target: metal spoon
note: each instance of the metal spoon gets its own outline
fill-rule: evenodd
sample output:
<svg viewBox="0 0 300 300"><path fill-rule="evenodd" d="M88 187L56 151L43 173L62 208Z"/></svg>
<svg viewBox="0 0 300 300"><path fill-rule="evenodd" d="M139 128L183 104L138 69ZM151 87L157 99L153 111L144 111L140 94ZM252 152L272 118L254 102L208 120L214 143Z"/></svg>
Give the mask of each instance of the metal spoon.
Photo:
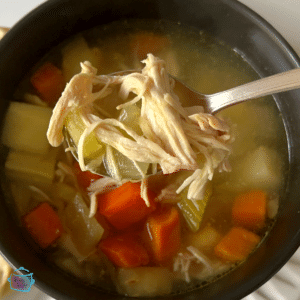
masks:
<svg viewBox="0 0 300 300"><path fill-rule="evenodd" d="M194 99L198 98L201 103L204 107L206 112L214 114L221 110L233 105L237 104L241 102L260 97L290 90L300 88L300 68L299 68L284 72L264 78L224 91L213 94L208 95L202 94L187 87L184 83L180 82L181 86L185 86L186 91L188 91L190 96L191 94L196 98ZM178 83L180 81L173 77Z"/></svg>
<svg viewBox="0 0 300 300"><path fill-rule="evenodd" d="M180 94L187 95L195 105L203 105L205 112L214 114L221 110L244 101L289 90L300 88L300 68L299 68L284 72L264 78L218 93L207 95L197 92L175 77L170 75L175 81L175 91L179 92ZM125 71L121 71L110 74L111 76L126 75L135 72L141 72L138 70L129 70ZM76 147L65 130L64 135L69 146ZM101 169L95 170L95 173L101 173L101 175L108 176L108 175L104 167L102 165ZM77 153L73 151L73 155L77 158Z"/></svg>
<svg viewBox="0 0 300 300"><path fill-rule="evenodd" d="M205 112L214 114L221 110L233 105L249 100L290 90L300 88L300 68L291 70L287 71L244 84L231 89L213 94L206 95L196 91L177 78L169 74L175 81L175 88L189 97L194 101L199 101L194 104L204 106ZM111 76L126 75L136 72L140 72L140 70L129 70L125 71L121 71L110 74Z"/></svg>

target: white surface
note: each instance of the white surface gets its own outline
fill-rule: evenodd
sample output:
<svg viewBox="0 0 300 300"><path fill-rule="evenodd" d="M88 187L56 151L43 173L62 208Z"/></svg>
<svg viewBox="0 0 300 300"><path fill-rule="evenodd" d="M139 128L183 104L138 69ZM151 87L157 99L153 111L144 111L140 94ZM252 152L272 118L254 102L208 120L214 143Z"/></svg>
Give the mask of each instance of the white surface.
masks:
<svg viewBox="0 0 300 300"><path fill-rule="evenodd" d="M278 30L287 40L300 56L300 0L238 0L245 4L262 16ZM259 289L242 300L300 300L300 248L295 255L291 259L274 277ZM21 18L39 4L46 1L36 0L0 0L0 26L11 27ZM30 293L15 292L10 294L4 300L51 300L52 298L48 297L38 290L37 288L33 287Z"/></svg>
<svg viewBox="0 0 300 300"><path fill-rule="evenodd" d="M272 24L274 28L284 36L284 37L300 56L300 37L299 32L300 10L300 0L238 0L249 7L260 15L271 24Z"/></svg>
<svg viewBox="0 0 300 300"><path fill-rule="evenodd" d="M46 1L36 0L0 0L0 26L8 27L12 27L16 22L33 9L38 5Z"/></svg>

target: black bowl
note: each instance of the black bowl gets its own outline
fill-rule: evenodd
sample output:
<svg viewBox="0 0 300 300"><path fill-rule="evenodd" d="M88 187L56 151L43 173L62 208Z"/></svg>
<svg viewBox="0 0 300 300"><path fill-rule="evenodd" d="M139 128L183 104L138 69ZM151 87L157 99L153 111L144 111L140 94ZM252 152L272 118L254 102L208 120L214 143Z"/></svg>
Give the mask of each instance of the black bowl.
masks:
<svg viewBox="0 0 300 300"><path fill-rule="evenodd" d="M228 44L242 55L262 77L299 67L299 58L279 33L258 15L237 1L223 0L118 0L49 0L29 14L12 28L0 43L0 116L2 120L9 102L5 99L11 99L15 88L28 69L53 47L68 37L83 30L120 19L130 18L155 19L165 19L190 25L206 31ZM266 241L245 263L228 275L202 289L181 295L163 297L163 299L205 300L210 299L240 299L255 290L269 279L288 261L300 244L300 202L298 196L298 188L300 184L300 144L300 108L298 104L300 97L300 90L279 94L274 98L283 117L288 141L290 166L287 187L283 197L277 221ZM5 182L2 175L2 188L0 198L0 250L15 268L23 267L33 272L37 287L57 299L127 299L126 297L110 295L85 285L71 278L46 262L41 254L31 247L22 231L16 224L6 204L7 196L4 187Z"/></svg>

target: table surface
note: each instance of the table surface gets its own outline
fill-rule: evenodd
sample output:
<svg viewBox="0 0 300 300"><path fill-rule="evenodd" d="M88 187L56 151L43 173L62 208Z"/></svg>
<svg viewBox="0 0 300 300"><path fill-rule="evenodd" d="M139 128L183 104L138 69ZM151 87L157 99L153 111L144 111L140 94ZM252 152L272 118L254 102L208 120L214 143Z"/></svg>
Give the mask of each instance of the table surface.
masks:
<svg viewBox="0 0 300 300"><path fill-rule="evenodd" d="M300 1L296 0L238 0L258 13L274 26L286 39L300 56L300 38L299 33L300 5ZM46 1L38 0L0 0L0 26L4 26L11 27L28 12L40 4Z"/></svg>
<svg viewBox="0 0 300 300"><path fill-rule="evenodd" d="M299 33L300 13L300 1L296 0L238 0L252 9L259 14L278 30L282 35L294 49L300 57L300 37ZM300 300L300 280L299 276L300 256L300 248L290 261L275 276L259 289L242 300ZM0 26L11 27L26 14L38 5L46 1L36 0L0 0ZM10 295L6 300L30 300L36 299L43 300L50 300L51 298L41 293L37 288L33 287L30 293L23 293L17 292Z"/></svg>

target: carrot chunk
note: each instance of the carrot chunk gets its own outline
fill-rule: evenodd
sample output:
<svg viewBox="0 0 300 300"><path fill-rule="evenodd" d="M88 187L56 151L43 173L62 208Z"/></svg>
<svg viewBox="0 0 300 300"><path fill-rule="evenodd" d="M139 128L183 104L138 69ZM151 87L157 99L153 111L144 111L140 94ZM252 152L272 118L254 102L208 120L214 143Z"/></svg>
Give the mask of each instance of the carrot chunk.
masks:
<svg viewBox="0 0 300 300"><path fill-rule="evenodd" d="M148 196L150 203L150 207L147 207L146 203L142 198L140 194L140 183L127 182L118 188L111 191L107 193L98 195L97 197L98 203L98 213L106 217L107 221L111 224L116 228L121 230L125 229L131 225L140 221L143 219L155 209L154 194L148 189Z"/></svg>
<svg viewBox="0 0 300 300"><path fill-rule="evenodd" d="M30 79L31 83L38 93L40 97L50 105L53 105L59 98L65 86L65 80L61 70L59 69L50 62L47 62L41 66L33 75Z"/></svg>
<svg viewBox="0 0 300 300"><path fill-rule="evenodd" d="M242 194L236 197L233 207L232 212L232 218L235 225L244 227L250 230L258 230L263 228L265 224L266 214L266 206L267 196L264 191L254 190L249 192Z"/></svg>
<svg viewBox="0 0 300 300"><path fill-rule="evenodd" d="M143 245L139 242L138 237L131 234L126 233L121 235L106 238L105 240L100 241L98 248L104 253L113 264L119 267L129 268L136 267L143 265L147 265L149 262L149 257L147 251Z"/></svg>
<svg viewBox="0 0 300 300"><path fill-rule="evenodd" d="M134 55L136 55L139 60L145 59L146 58L148 53L150 53L154 54L163 49L169 45L170 45L170 40L165 36L155 34L146 32L141 33L137 34L132 38L130 48L131 48Z"/></svg>
<svg viewBox="0 0 300 300"><path fill-rule="evenodd" d="M89 171L83 171L81 170L78 162L76 160L73 165L74 167L74 172L76 176L78 184L85 190L89 187L91 183L103 177L101 176L93 173Z"/></svg>
<svg viewBox="0 0 300 300"><path fill-rule="evenodd" d="M233 227L222 239L219 243L215 246L214 251L217 256L222 259L233 262L241 261L247 258L248 255L253 251L260 241L261 239L259 236L241 227Z"/></svg>
<svg viewBox="0 0 300 300"><path fill-rule="evenodd" d="M181 240L180 227L180 220L178 210L174 207L163 207L152 214L148 217L147 222L147 230L149 234L150 244L154 258L157 262L162 262L172 258L172 256L176 254L180 247Z"/></svg>
<svg viewBox="0 0 300 300"><path fill-rule="evenodd" d="M63 231L63 227L59 217L52 207L48 203L44 202L36 207L23 218L25 226L34 239L42 248L46 248L55 242L54 241L60 237Z"/></svg>

